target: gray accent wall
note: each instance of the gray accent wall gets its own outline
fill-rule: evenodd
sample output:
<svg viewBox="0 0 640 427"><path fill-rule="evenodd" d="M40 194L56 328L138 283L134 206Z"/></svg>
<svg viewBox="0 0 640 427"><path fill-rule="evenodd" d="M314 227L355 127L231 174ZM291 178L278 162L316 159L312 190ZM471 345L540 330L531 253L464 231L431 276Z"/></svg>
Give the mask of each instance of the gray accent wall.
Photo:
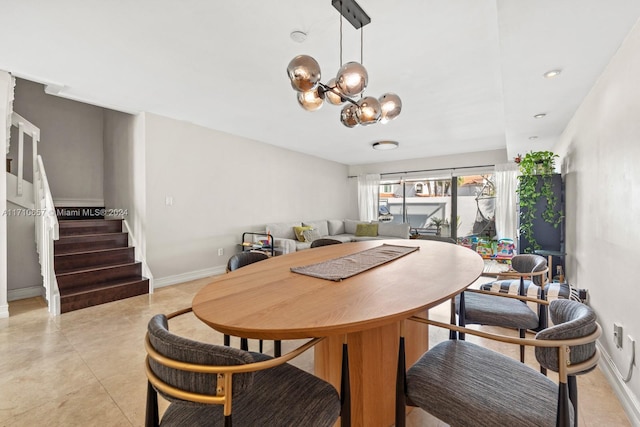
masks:
<svg viewBox="0 0 640 427"><path fill-rule="evenodd" d="M42 157L54 200L103 200L103 108L90 105L46 94L43 85L22 79L16 79L15 97L13 110L41 129L41 134L38 152ZM31 139L25 136L25 178L32 183ZM18 154L17 131L13 128L9 155L13 158L12 171L16 175Z"/></svg>

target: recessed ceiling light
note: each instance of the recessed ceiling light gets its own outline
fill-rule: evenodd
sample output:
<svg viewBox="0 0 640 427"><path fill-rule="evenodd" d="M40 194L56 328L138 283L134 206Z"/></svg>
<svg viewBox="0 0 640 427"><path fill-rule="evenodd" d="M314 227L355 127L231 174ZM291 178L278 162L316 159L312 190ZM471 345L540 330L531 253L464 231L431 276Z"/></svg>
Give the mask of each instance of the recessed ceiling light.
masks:
<svg viewBox="0 0 640 427"><path fill-rule="evenodd" d="M305 41L307 36L307 33L303 31L299 30L295 30L290 33L290 35L291 39L297 43L301 43Z"/></svg>
<svg viewBox="0 0 640 427"><path fill-rule="evenodd" d="M546 78L552 78L556 77L561 74L562 70L560 69L553 69L555 70L550 70L544 73L543 76Z"/></svg>
<svg viewBox="0 0 640 427"><path fill-rule="evenodd" d="M389 150L396 149L399 145L399 143L395 141L379 141L372 144L372 147L377 150Z"/></svg>
<svg viewBox="0 0 640 427"><path fill-rule="evenodd" d="M537 119L543 118L546 117L546 113L540 113L533 116L533 117Z"/></svg>

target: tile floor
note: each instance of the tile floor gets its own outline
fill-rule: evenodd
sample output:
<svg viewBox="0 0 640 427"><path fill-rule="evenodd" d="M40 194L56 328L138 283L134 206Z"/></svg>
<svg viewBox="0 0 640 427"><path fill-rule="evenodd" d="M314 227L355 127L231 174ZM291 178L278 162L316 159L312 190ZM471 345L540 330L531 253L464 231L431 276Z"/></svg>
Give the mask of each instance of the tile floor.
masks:
<svg viewBox="0 0 640 427"><path fill-rule="evenodd" d="M168 313L190 305L193 296L208 280L202 279L182 284L161 288L151 295L140 296L64 314L58 317L49 317L43 300L39 298L11 302L9 308L11 316L0 320L0 426L142 426L144 422L146 379L143 368L144 352L143 341L147 323L151 316L158 313ZM580 398L580 423L581 427L610 426L631 426L601 371L597 370L578 379ZM204 341L222 343L222 335L214 332L190 314L172 321L172 331ZM447 426L426 413L416 409L408 416L407 425L411 427ZM312 351L295 362L300 368L311 370L313 365ZM433 309L433 317L448 318L448 305ZM432 343L446 338L448 334L434 329L431 334ZM283 342L284 351L295 347L299 342ZM498 349L516 357L517 349ZM272 343L266 342L266 352L271 351ZM250 345L257 348L257 341L253 340ZM527 354L528 361L534 359L532 354ZM167 407L163 401L161 410Z"/></svg>

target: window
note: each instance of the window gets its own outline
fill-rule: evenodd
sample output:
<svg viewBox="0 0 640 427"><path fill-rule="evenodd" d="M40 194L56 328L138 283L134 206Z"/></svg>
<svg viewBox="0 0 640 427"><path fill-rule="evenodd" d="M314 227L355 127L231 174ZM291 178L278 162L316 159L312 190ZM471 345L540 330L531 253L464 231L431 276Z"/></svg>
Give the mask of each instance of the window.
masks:
<svg viewBox="0 0 640 427"><path fill-rule="evenodd" d="M453 238L472 235L492 238L495 234L495 190L492 179L493 175L490 173L481 175L457 176L450 178L417 178L398 180L380 181L379 206L380 220L396 223L409 223L412 234L431 235ZM456 197L451 197L455 190Z"/></svg>

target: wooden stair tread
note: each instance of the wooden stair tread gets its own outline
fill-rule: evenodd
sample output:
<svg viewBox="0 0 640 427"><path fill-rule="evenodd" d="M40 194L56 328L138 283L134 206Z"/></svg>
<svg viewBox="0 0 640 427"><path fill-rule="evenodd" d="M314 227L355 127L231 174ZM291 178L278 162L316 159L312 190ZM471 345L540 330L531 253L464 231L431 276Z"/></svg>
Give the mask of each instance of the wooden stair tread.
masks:
<svg viewBox="0 0 640 427"><path fill-rule="evenodd" d="M56 277L70 276L71 275L81 273L97 272L111 269L121 267L133 266L142 263L135 261L137 262L124 263L111 265L103 266L90 267L85 269L79 269L67 272L56 274Z"/></svg>
<svg viewBox="0 0 640 427"><path fill-rule="evenodd" d="M66 290L60 290L60 296L61 298L81 295L120 287L124 287L142 282L148 282L149 279L142 276L137 278L123 279L96 284L85 285L76 287Z"/></svg>
<svg viewBox="0 0 640 427"><path fill-rule="evenodd" d="M98 233L88 234L81 234L69 235L59 236L59 240L58 241L69 239L80 238L85 238L89 239L104 236L110 236L126 234L128 233L121 231L119 232Z"/></svg>
<svg viewBox="0 0 640 427"><path fill-rule="evenodd" d="M99 249L86 250L77 252L67 252L53 255L56 257L64 257L77 255L82 254L92 254L105 253L125 250L133 248L131 245L126 247L119 247Z"/></svg>

